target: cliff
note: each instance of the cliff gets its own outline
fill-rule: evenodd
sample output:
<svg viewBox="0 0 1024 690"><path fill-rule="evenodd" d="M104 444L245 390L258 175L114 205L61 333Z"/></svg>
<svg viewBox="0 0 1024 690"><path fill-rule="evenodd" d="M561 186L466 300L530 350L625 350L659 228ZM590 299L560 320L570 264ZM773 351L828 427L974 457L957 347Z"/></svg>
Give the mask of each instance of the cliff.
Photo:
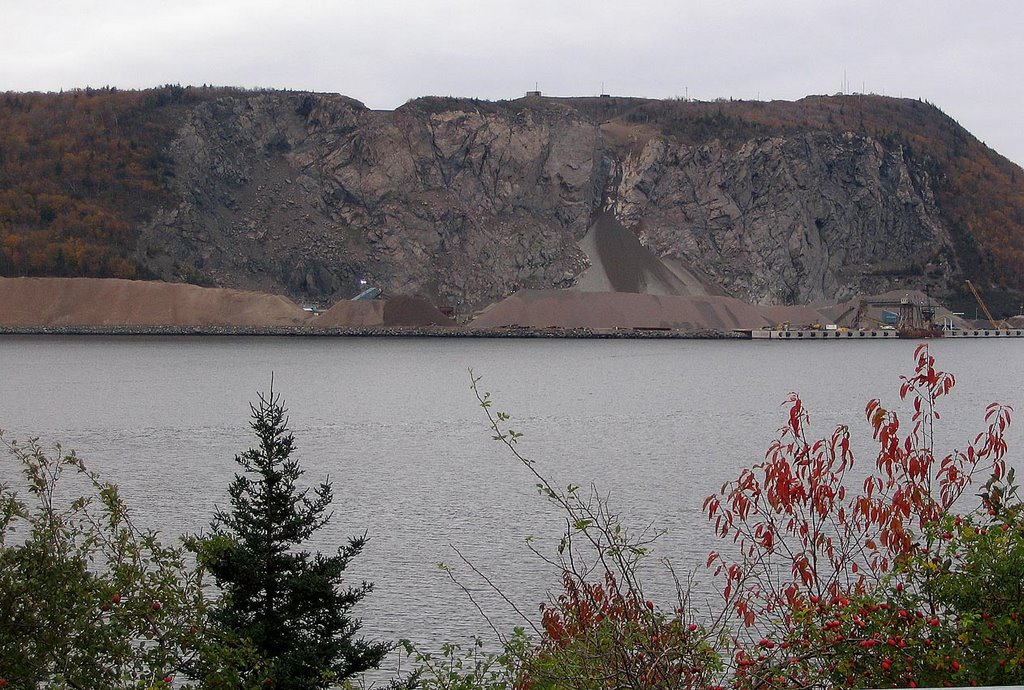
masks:
<svg viewBox="0 0 1024 690"><path fill-rule="evenodd" d="M871 96L812 97L793 103L651 101L619 98L567 99L529 98L500 103L423 97L392 112L371 111L352 99L336 95L196 89L171 92L167 99L113 94L109 109L94 107L92 147L97 139L148 155L137 172L142 181L122 195L116 175L104 190L111 216L133 199L113 242L86 228L83 238L125 262L87 271L66 247L57 268L45 268L47 221L22 194L7 143L0 143L0 191L29 209L0 216L0 274L116 275L128 265L138 276L287 294L296 300L328 304L356 293L361 278L391 294L420 294L465 316L518 290L618 284L616 290L662 294L723 294L762 305L831 302L890 289L919 288L956 300L964 276L1012 299L1024 286L1024 179L1019 168L992 152L930 104ZM602 222L624 228L641 248L644 258L608 233ZM54 109L72 96L32 96L34 108ZM620 262L644 264L640 277L622 278ZM68 163L54 184L69 191Z"/></svg>

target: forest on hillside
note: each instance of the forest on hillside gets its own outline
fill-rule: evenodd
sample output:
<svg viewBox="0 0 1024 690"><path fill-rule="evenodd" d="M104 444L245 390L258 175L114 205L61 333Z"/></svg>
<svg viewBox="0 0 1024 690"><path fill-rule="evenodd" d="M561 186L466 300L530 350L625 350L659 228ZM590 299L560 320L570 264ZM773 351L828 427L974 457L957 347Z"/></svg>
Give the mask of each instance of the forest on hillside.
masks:
<svg viewBox="0 0 1024 690"><path fill-rule="evenodd" d="M75 90L59 94L7 93L0 96L0 276L145 277L145 269L131 259L139 226L158 208L173 201L167 182L173 174L173 162L166 153L175 132L178 114L188 104L226 92L222 89L167 86L145 91L124 91L113 88Z"/></svg>

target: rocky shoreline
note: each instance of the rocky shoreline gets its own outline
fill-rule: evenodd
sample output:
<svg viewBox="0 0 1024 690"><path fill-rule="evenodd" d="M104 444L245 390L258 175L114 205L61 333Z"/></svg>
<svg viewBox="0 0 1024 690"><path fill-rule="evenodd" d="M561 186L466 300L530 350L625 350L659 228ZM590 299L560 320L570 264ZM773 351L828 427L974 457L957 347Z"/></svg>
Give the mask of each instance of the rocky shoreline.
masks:
<svg viewBox="0 0 1024 690"><path fill-rule="evenodd" d="M0 335L109 336L279 336L356 337L427 337L450 338L549 338L572 339L686 339L719 340L750 339L749 333L711 329L697 330L552 328L499 328L477 329L426 326L416 327L354 327L320 328L305 326L259 327L225 326L90 326L0 327Z"/></svg>

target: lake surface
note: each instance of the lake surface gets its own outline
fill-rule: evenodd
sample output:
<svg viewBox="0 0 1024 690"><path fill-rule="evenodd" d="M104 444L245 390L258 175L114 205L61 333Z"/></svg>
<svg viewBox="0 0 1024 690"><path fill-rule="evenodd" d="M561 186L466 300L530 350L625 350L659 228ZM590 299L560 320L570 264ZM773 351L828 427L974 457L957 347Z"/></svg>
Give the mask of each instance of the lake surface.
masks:
<svg viewBox="0 0 1024 690"><path fill-rule="evenodd" d="M681 566L698 568L715 542L700 506L705 497L759 459L786 416L781 404L791 390L801 393L817 434L827 436L838 423L849 423L862 468L874 457L863 410L871 397L896 407L900 374L910 374L915 341L788 343L743 341L282 338L7 337L0 338L0 426L12 437L36 436L74 449L107 479L119 484L140 522L172 536L204 529L217 505L226 505L226 487L235 470L233 457L251 446L248 403L272 381L287 403L305 480L312 484L329 475L335 487L334 519L316 544L325 551L366 530L371 542L350 569L353 578L373 581L377 588L358 609L369 637L408 637L428 647L488 633L488 625L465 596L435 565L449 562L501 629L522 623L456 557L453 545L531 614L558 576L526 550L524 540L533 534L541 551L553 554L563 521L537 494L532 477L492 437L469 386L471 367L523 437L520 447L556 485L594 483L630 524L668 529L657 551ZM936 341L931 346L941 368L954 372L959 380L938 431L937 447L945 452L981 431L985 404L997 400L1022 410L1024 342L1018 340ZM668 596L668 580L663 570L651 568L653 596ZM1010 457L1019 459L1024 423L1010 431ZM11 480L11 463L0 464L0 481Z"/></svg>

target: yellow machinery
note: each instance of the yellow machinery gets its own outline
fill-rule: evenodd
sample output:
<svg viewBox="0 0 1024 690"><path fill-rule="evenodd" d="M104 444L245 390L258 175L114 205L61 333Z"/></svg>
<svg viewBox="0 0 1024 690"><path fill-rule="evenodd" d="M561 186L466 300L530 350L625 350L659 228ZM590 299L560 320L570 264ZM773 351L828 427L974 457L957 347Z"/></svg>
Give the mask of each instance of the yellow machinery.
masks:
<svg viewBox="0 0 1024 690"><path fill-rule="evenodd" d="M965 279L965 283L972 293L984 314L989 321L993 329L998 330L1002 329L1004 326L998 324L984 302L980 294L973 284L969 279Z"/></svg>

